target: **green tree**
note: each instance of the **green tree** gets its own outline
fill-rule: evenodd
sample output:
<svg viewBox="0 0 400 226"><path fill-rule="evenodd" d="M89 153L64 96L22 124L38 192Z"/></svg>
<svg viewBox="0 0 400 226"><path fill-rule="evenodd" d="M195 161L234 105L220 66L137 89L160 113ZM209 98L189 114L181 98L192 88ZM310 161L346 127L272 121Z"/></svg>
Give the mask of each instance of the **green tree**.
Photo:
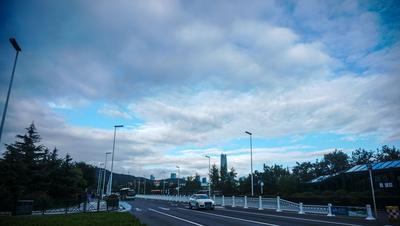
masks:
<svg viewBox="0 0 400 226"><path fill-rule="evenodd" d="M350 167L348 159L350 159L349 158L347 154L340 150L336 150L336 149L332 152L324 155L324 159L323 161L325 162L326 170L327 174L332 174L340 172Z"/></svg>
<svg viewBox="0 0 400 226"><path fill-rule="evenodd" d="M274 195L280 192L280 181L282 177L290 175L290 173L287 169L280 165L267 166L264 163L263 172L261 172L255 171L255 176L256 180L260 180L264 182L264 193L267 194Z"/></svg>
<svg viewBox="0 0 400 226"><path fill-rule="evenodd" d="M197 172L195 176L188 176L186 182L186 186L181 190L189 192L194 193L201 189L201 185L200 181L196 179L198 175Z"/></svg>
<svg viewBox="0 0 400 226"><path fill-rule="evenodd" d="M396 160L400 159L400 150L395 148L394 146L391 148L386 145L385 145L381 147L383 148L377 150L377 159L379 162Z"/></svg>
<svg viewBox="0 0 400 226"><path fill-rule="evenodd" d="M96 172L96 167L89 165L84 162L77 162L75 165L75 167L79 169L81 172L84 180L86 181L88 191L89 190L95 190L97 189Z"/></svg>
<svg viewBox="0 0 400 226"><path fill-rule="evenodd" d="M282 176L279 180L279 193L281 193L285 195L291 195L297 191L297 187L298 183L297 184L297 179L294 175L290 174Z"/></svg>
<svg viewBox="0 0 400 226"><path fill-rule="evenodd" d="M222 188L223 194L228 195L234 195L237 191L237 183L236 178L237 174L234 168L232 167L229 172L228 172L224 181L222 181Z"/></svg>
<svg viewBox="0 0 400 226"><path fill-rule="evenodd" d="M0 183L6 194L11 198L8 198L9 206L15 214L15 204L17 200L28 194L31 194L47 188L46 179L46 170L45 172L46 159L48 151L45 147L39 144L40 138L33 123L31 123L24 135L16 135L17 140L14 144L6 145L6 150L3 154L3 157L1 165L0 176L2 179Z"/></svg>
<svg viewBox="0 0 400 226"><path fill-rule="evenodd" d="M296 162L296 166L292 168L293 175L297 178L300 183L304 183L309 181L315 178L316 177L314 165L310 162L301 162L303 163Z"/></svg>
<svg viewBox="0 0 400 226"><path fill-rule="evenodd" d="M210 170L210 178L212 191L215 191L220 190L220 178L219 171L218 167L214 164L213 164Z"/></svg>
<svg viewBox="0 0 400 226"><path fill-rule="evenodd" d="M56 200L63 201L73 201L77 199L85 190L86 186L86 182L83 177L81 170L75 166L69 154L67 154L65 158L62 162L60 166L56 170L53 175L55 176L51 182L51 188L52 188L50 192L52 196L56 198Z"/></svg>
<svg viewBox="0 0 400 226"><path fill-rule="evenodd" d="M375 157L373 151L367 151L364 149L359 148L352 152L351 157L351 165L355 165L362 164L372 163Z"/></svg>

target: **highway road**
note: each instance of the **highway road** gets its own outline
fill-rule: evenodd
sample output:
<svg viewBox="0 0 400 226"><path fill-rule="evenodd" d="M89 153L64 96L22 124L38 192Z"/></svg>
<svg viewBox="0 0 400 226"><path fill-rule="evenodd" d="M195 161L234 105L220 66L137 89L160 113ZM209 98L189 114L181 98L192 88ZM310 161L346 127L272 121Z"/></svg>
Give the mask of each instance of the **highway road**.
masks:
<svg viewBox="0 0 400 226"><path fill-rule="evenodd" d="M205 225L216 226L224 225L233 226L249 226L256 225L279 226L321 226L319 225L334 226L385 225L374 221L367 221L363 219L344 217L331 217L315 215L301 215L294 213L280 213L270 210L263 210L261 211L254 209L233 208L227 207L226 208L218 207L214 210L190 210L187 205L183 203L178 204L165 201L137 199L128 203L132 205L131 213L142 221L141 222L151 226L166 226L170 225L179 226L201 226Z"/></svg>

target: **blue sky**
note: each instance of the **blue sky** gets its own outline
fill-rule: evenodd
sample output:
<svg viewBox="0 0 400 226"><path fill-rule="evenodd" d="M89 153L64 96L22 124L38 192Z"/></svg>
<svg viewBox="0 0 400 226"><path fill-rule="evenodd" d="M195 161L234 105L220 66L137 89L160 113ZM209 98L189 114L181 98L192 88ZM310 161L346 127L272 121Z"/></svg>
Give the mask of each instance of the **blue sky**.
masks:
<svg viewBox="0 0 400 226"><path fill-rule="evenodd" d="M219 153L227 153L229 166L235 168L241 177L249 172L249 139L244 130L253 131L255 169L261 169L262 164L280 164L291 167L298 161L312 161L337 148L350 154L355 148L376 149L385 144L400 147L399 59L400 51L400 6L398 1L235 1L179 1L175 0L127 1L2 1L0 8L0 96L0 105L4 105L14 52L8 42L8 37L16 37L22 49L17 68L2 143L10 143L30 122L34 121L46 146L58 148L62 154L70 153L74 159L96 164L104 160L104 153L112 149L113 125L125 124L117 133L116 170L142 176L166 177L179 166L184 177L196 173L206 175L208 163L204 155L211 155L213 162L219 164Z"/></svg>

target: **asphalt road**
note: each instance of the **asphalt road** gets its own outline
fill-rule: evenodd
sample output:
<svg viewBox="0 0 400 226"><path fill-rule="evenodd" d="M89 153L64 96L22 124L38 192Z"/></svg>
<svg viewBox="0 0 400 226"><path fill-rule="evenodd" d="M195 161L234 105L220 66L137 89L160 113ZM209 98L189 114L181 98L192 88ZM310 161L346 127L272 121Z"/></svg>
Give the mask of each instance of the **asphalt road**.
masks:
<svg viewBox="0 0 400 226"><path fill-rule="evenodd" d="M179 226L201 226L206 225L217 226L221 225L238 226L266 225L269 226L314 226L318 225L335 226L382 225L386 224L373 221L367 221L363 219L357 219L346 217L331 217L315 215L301 215L294 213L277 213L271 210L264 210L260 211L255 209L231 208L226 208L218 207L214 210L193 210L189 209L187 204L182 203L178 204L165 201L137 199L128 203L132 205L131 213L141 220L141 222L151 226L166 226L170 225Z"/></svg>

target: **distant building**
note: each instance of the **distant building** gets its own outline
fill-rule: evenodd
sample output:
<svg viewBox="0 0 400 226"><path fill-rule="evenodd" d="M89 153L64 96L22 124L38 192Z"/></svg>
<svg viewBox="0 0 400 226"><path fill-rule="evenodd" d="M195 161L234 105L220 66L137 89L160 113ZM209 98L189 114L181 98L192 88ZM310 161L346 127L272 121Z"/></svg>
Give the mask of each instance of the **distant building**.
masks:
<svg viewBox="0 0 400 226"><path fill-rule="evenodd" d="M152 175L150 175L150 180L155 180L155 177Z"/></svg>
<svg viewBox="0 0 400 226"><path fill-rule="evenodd" d="M221 172L225 172L226 175L227 173L227 168L228 170L227 163L227 158L226 154L221 154L221 158L220 162Z"/></svg>
<svg viewBox="0 0 400 226"><path fill-rule="evenodd" d="M171 178L172 179L176 179L176 173L171 173L170 179Z"/></svg>
<svg viewBox="0 0 400 226"><path fill-rule="evenodd" d="M195 181L200 182L200 176L198 175L195 176Z"/></svg>
<svg viewBox="0 0 400 226"><path fill-rule="evenodd" d="M201 183L206 184L207 182L207 178L205 177L203 177Z"/></svg>

